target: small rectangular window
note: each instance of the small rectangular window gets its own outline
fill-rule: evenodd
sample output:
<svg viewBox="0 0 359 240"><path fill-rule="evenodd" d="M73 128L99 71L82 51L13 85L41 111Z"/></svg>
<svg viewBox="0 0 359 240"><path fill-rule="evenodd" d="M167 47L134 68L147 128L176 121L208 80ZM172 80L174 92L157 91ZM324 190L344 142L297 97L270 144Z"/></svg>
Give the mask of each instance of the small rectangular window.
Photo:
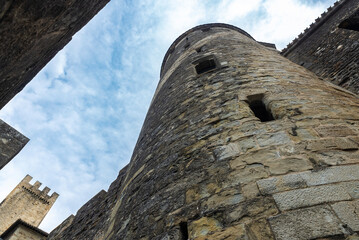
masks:
<svg viewBox="0 0 359 240"><path fill-rule="evenodd" d="M216 64L214 59L205 59L207 60L200 61L195 67L197 74L201 74L209 71L216 68Z"/></svg>
<svg viewBox="0 0 359 240"><path fill-rule="evenodd" d="M357 10L354 14L340 23L338 27L341 28L357 31L359 31L359 10Z"/></svg>
<svg viewBox="0 0 359 240"><path fill-rule="evenodd" d="M180 228L181 236L182 240L187 240L189 239L187 222L181 222L180 224Z"/></svg>
<svg viewBox="0 0 359 240"><path fill-rule="evenodd" d="M269 108L268 110L267 108L263 101L263 94L259 94L250 96L247 97L249 106L252 111L257 118L260 119L261 122L266 122L274 120L273 116Z"/></svg>

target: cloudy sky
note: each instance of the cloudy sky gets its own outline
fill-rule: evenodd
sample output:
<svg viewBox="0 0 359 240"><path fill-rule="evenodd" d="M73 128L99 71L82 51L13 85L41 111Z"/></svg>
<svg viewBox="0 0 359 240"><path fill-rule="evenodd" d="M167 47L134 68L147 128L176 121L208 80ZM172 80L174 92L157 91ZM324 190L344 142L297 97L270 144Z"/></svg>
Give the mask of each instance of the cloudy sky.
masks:
<svg viewBox="0 0 359 240"><path fill-rule="evenodd" d="M159 73L162 59L170 44L183 32L197 25L212 22L220 22L232 24L246 31L259 41L275 43L281 50L336 0L171 0L113 0L80 31L74 36L72 40L8 105L1 110L0 117L31 140L21 152L7 165L0 172L0 201L9 193L26 174L32 175L37 180L59 193L60 197L40 227L49 232L71 214L75 214L80 207L101 189L107 190L110 183L116 178L118 171L128 163L150 102L159 79Z"/></svg>

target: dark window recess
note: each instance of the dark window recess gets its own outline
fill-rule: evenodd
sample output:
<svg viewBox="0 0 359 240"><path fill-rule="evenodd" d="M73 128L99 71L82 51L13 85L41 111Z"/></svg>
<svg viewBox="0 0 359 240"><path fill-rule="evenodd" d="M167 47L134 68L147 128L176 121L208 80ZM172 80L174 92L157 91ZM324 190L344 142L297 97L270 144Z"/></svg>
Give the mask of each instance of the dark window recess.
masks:
<svg viewBox="0 0 359 240"><path fill-rule="evenodd" d="M186 43L184 46L185 50L186 49L190 46L190 43Z"/></svg>
<svg viewBox="0 0 359 240"><path fill-rule="evenodd" d="M356 12L350 17L346 19L342 22L340 23L338 27L341 28L357 31L359 31L359 10Z"/></svg>
<svg viewBox="0 0 359 240"><path fill-rule="evenodd" d="M204 60L198 63L195 67L197 74L205 73L206 72L216 68L216 64L214 60L215 59L207 59L209 60Z"/></svg>
<svg viewBox="0 0 359 240"><path fill-rule="evenodd" d="M188 231L188 227L187 222L181 222L180 225L180 229L182 240L188 240L189 238Z"/></svg>
<svg viewBox="0 0 359 240"><path fill-rule="evenodd" d="M263 95L261 94L262 95L249 96L248 98L249 102L249 106L250 108L253 112L256 117L260 119L261 122L266 122L274 120L273 116L269 108L268 110L263 102Z"/></svg>
<svg viewBox="0 0 359 240"><path fill-rule="evenodd" d="M206 51L207 47L208 46L204 45L196 49L197 54L198 53Z"/></svg>

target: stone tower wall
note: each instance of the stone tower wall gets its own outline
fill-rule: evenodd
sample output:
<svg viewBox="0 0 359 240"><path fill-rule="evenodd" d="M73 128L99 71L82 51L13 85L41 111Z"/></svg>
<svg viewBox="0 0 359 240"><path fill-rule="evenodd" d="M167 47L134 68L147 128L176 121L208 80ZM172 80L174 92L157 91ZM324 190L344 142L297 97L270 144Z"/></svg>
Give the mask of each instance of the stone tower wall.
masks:
<svg viewBox="0 0 359 240"><path fill-rule="evenodd" d="M51 188L45 187L41 192L39 189L41 183L37 181L33 186L29 183L32 178L31 176L27 175L15 188L0 204L0 234L6 230L15 222L19 219L33 226L38 227L58 197L58 193L53 193L50 197L48 194Z"/></svg>
<svg viewBox="0 0 359 240"><path fill-rule="evenodd" d="M71 40L72 36L91 20L110 0L64 0L60 1L46 0L33 0L29 1L19 0L4 0L0 2L0 70L0 109L28 84L40 70Z"/></svg>
<svg viewBox="0 0 359 240"><path fill-rule="evenodd" d="M259 44L243 31L231 26L220 24L209 24L191 29L174 42L167 53L162 67L161 78L130 162L117 185L117 195L112 206L104 213L108 216L105 228L104 239L228 239L342 239L359 230L359 219L355 213L358 209L359 169L359 115L358 111L359 99L354 94L317 78L315 74L283 57L278 53ZM75 239L76 228L82 223L72 221L64 230L68 239ZM96 220L90 213L86 221ZM95 204L92 208L96 210L100 204Z"/></svg>
<svg viewBox="0 0 359 240"><path fill-rule="evenodd" d="M20 150L26 145L29 140L29 139L16 130L0 119L0 170L15 157Z"/></svg>
<svg viewBox="0 0 359 240"><path fill-rule="evenodd" d="M350 30L338 27L343 21L357 14L357 26L359 29L359 0L341 0L331 7L319 18L296 39L282 51L283 55L294 62L303 66L317 74L319 76L328 80L359 95L359 31Z"/></svg>

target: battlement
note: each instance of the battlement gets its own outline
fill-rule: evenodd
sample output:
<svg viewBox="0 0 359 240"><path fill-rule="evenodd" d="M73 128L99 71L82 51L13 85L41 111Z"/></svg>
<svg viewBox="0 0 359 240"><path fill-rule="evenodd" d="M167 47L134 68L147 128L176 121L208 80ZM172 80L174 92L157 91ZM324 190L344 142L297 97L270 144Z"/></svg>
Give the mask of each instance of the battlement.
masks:
<svg viewBox="0 0 359 240"><path fill-rule="evenodd" d="M26 175L20 182L5 199L0 206L0 234L6 231L13 223L19 219L23 221L36 227L38 227L52 206L55 202L59 195L59 194L55 192L49 195L51 189L45 186L41 191L40 188L43 183L37 181L33 184L29 183L33 179L31 175Z"/></svg>
<svg viewBox="0 0 359 240"><path fill-rule="evenodd" d="M282 50L282 55L286 56L298 45L302 42L309 36L325 22L330 17L338 11L347 1L348 0L339 0L335 2L333 6L328 7L326 11L322 13L320 17L316 18L314 22L301 33L292 42L287 45L287 47Z"/></svg>
<svg viewBox="0 0 359 240"><path fill-rule="evenodd" d="M55 202L56 200L59 196L59 194L55 192L50 195L47 194L52 190L50 188L46 186L42 190L38 189L41 187L42 183L38 181L36 181L33 185L29 183L33 178L32 176L28 175L26 175L23 180L19 183L19 186L26 191L36 198L37 198L41 201L46 204L50 204L51 202Z"/></svg>

